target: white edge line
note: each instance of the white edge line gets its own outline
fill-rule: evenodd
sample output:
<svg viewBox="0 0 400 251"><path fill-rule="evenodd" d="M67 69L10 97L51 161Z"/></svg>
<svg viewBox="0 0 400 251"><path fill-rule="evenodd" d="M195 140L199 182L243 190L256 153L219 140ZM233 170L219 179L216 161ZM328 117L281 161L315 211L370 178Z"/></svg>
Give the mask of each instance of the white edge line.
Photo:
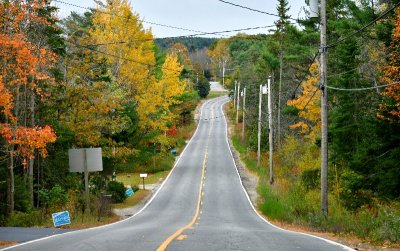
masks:
<svg viewBox="0 0 400 251"><path fill-rule="evenodd" d="M6 250L11 250L11 249L23 246L48 239L58 237L62 235L66 235L74 233L92 230L97 229L104 228L117 224L124 222L133 218L139 214L144 210L147 208L157 195L169 178L181 159L181 158L186 150L189 146L191 144L192 140L196 135L200 126L201 121L199 118L199 123L197 125L195 132L191 138L189 142L185 147L181 154L180 154L178 159L175 163L173 167L170 172L157 190L156 192L151 198L143 207L143 208L133 215L125 219L112 223L100 226L84 229L63 233L58 234L41 238L29 241L1 249L0 248L1 251ZM200 115L200 119L202 117L203 111L204 106L209 103L216 99L210 99L203 103L201 107Z"/></svg>
<svg viewBox="0 0 400 251"><path fill-rule="evenodd" d="M231 147L228 141L228 127L226 117L224 112L222 108L224 104L228 102L230 100L228 100L222 104L220 108L222 113L223 113L225 122L226 130L225 129L226 135L226 142L228 146L230 154L236 170L240 183L249 203L251 206L253 210L264 222L277 229L286 232L302 235L311 237L319 239L331 244L342 247L344 250L355 251L355 250L349 247L337 242L327 239L315 235L299 232L293 231L281 228L273 224L263 217L260 214L256 209L253 204L242 182L242 180L235 161Z"/></svg>

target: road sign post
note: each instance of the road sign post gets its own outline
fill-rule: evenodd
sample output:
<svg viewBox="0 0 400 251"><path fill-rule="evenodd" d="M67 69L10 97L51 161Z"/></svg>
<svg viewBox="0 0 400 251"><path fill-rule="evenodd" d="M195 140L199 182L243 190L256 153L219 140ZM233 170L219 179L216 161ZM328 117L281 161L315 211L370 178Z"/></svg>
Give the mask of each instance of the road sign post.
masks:
<svg viewBox="0 0 400 251"><path fill-rule="evenodd" d="M82 148L78 149L68 149L69 161L69 172L83 172L84 176L86 204L86 211L90 214L90 208L89 185L89 172L99 171L103 171L102 159L102 155L101 148Z"/></svg>

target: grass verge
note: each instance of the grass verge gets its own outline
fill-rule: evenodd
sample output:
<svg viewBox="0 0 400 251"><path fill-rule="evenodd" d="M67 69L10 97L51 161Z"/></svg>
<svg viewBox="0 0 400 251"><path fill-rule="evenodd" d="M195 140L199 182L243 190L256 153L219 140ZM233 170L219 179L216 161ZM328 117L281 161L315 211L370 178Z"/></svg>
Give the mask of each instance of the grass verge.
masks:
<svg viewBox="0 0 400 251"><path fill-rule="evenodd" d="M363 207L353 211L347 210L342 204L340 198L340 191L334 188L339 185L332 181L329 197L329 216L325 217L320 211L320 199L319 184L314 176L309 180L302 178L302 172L307 171L311 172L318 168L319 162L319 149L313 145L307 145L292 139L287 140L283 145L280 151L274 152L275 185L269 185L268 152L262 152L261 157L261 167L257 167L257 153L246 146L241 139L241 128L233 126L231 133L231 140L236 151L240 153L241 160L248 169L259 176L258 192L260 197L257 207L266 217L282 227L305 232L318 232L327 237L337 241L337 237L345 241L351 240L349 245L369 248L371 245L380 248L400 248L400 203L393 201L375 201L373 207ZM231 124L234 119L230 110L229 112Z"/></svg>

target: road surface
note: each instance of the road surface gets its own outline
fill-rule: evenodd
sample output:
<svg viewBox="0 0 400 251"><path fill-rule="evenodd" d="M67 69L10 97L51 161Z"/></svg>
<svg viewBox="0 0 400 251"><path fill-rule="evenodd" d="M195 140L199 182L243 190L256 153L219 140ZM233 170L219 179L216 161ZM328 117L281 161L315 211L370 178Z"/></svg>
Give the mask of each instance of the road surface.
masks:
<svg viewBox="0 0 400 251"><path fill-rule="evenodd" d="M242 185L227 142L227 130L226 121L222 111L222 106L228 99L224 97L208 101L203 105L201 118L196 132L179 159L173 170L153 198L141 212L134 216L123 221L105 226L90 229L71 232L25 243L11 248L11 250L138 250L188 250L192 251L203 250L303 250L352 250L339 244L315 237L283 230L271 225L261 218L254 210Z"/></svg>

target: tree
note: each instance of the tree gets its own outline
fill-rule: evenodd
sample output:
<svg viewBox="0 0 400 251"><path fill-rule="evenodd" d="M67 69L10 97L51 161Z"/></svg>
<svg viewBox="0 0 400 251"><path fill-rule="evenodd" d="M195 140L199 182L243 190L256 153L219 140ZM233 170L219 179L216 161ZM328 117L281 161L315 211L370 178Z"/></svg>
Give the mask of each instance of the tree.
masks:
<svg viewBox="0 0 400 251"><path fill-rule="evenodd" d="M210 89L210 84L208 80L203 76L200 76L199 79L198 84L197 82L196 88L200 97L202 98L206 98L208 96Z"/></svg>
<svg viewBox="0 0 400 251"><path fill-rule="evenodd" d="M396 14L394 20L395 26L392 32L392 39L390 43L389 50L389 64L384 71L384 75L383 79L386 84L391 84L395 83L396 85L389 86L385 88L385 90L382 95L386 98L385 103L380 104L380 112L378 115L380 118L385 119L393 123L400 123L400 63L400 10L396 9Z"/></svg>
<svg viewBox="0 0 400 251"><path fill-rule="evenodd" d="M293 106L299 111L298 115L302 120L290 126L290 128L295 129L299 128L301 133L306 135L306 136L311 142L315 142L320 136L321 127L320 106L320 92L318 88L319 79L318 70L318 64L314 63L310 69L311 76L303 83L303 90L301 95L296 99L287 101L289 106Z"/></svg>
<svg viewBox="0 0 400 251"><path fill-rule="evenodd" d="M227 39L221 39L217 41L215 47L208 51L208 54L210 57L215 66L217 66L222 76L222 83L224 87L225 85L225 72L230 58L229 49L229 40Z"/></svg>
<svg viewBox="0 0 400 251"><path fill-rule="evenodd" d="M284 42L286 31L290 23L289 21L290 15L288 15L289 8L287 0L279 0L277 8L279 19L275 23L277 29L276 34L278 38L279 44L279 63L280 67L279 74L279 79L278 102L278 112L277 117L278 121L277 126L278 133L277 137L278 141L278 147L280 147L281 133L281 112L282 90L282 86L283 70L284 66L283 64L285 47Z"/></svg>
<svg viewBox="0 0 400 251"><path fill-rule="evenodd" d="M46 148L47 144L55 141L56 136L49 125L40 126L36 124L35 107L36 102L49 96L46 91L47 87L55 84L51 71L56 61L56 55L44 45L37 42L28 27L40 26L41 25L48 26L52 25L47 17L41 14L47 3L34 1L25 3L19 2L1 2L0 7L0 13L4 20L0 24L0 60L2 64L1 85L1 95L6 99L2 103L2 108L3 115L0 121L0 134L5 139L6 149L8 156L8 211L12 212L14 208L14 177L15 159L20 158L25 173L29 173L31 196L33 200L33 161L31 161L35 156L35 151L39 150L44 158L46 154Z"/></svg>

